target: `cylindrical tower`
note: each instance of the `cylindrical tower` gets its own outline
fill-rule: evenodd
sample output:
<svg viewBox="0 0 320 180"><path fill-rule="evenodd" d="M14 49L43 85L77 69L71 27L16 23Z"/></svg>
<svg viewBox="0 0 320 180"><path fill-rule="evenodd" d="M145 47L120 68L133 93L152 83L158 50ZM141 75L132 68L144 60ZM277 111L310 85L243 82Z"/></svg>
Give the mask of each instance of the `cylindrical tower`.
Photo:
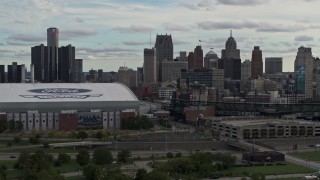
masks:
<svg viewBox="0 0 320 180"><path fill-rule="evenodd" d="M58 56L59 38L59 30L56 28L48 28L47 31L47 38L48 56L48 72L49 82L54 82L52 81L58 80L58 71L59 73L58 64Z"/></svg>

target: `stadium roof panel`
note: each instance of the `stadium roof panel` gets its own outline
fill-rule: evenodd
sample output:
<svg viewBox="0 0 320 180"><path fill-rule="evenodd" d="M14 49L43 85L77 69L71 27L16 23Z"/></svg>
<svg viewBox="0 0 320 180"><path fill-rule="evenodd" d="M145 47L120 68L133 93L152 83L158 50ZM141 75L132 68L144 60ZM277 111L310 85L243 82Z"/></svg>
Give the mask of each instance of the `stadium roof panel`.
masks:
<svg viewBox="0 0 320 180"><path fill-rule="evenodd" d="M5 84L0 84L0 103L27 102L35 103L40 102L102 102L115 102L132 101L138 101L137 97L135 96L129 88L124 85L120 83L37 83L33 84L23 83L9 83Z"/></svg>

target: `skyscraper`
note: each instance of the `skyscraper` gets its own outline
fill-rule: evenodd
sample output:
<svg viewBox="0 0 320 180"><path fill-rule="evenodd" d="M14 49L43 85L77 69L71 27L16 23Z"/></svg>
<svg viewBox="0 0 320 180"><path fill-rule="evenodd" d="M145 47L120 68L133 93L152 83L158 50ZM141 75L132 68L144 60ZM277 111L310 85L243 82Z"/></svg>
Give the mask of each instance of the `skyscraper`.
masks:
<svg viewBox="0 0 320 180"><path fill-rule="evenodd" d="M218 64L218 68L221 69L223 68L224 70L224 78L229 78L235 80L239 80L241 77L241 66L240 51L241 50L237 49L237 45L235 40L232 36L232 32L231 30L230 36L226 42L225 47L226 48L221 51L221 59L219 59Z"/></svg>
<svg viewBox="0 0 320 180"><path fill-rule="evenodd" d="M157 52L155 48L151 49L144 49L144 60L143 69L144 83L152 84L157 82L157 77L156 60L157 56L156 52Z"/></svg>
<svg viewBox="0 0 320 180"><path fill-rule="evenodd" d="M311 48L306 48L302 46L298 48L298 50L296 58L294 64L294 68L296 76L296 90L298 94L305 94L305 99L309 99L309 100L313 98L313 84L312 86L313 80L313 60L312 52Z"/></svg>
<svg viewBox="0 0 320 180"><path fill-rule="evenodd" d="M251 73L251 77L256 78L259 76L261 76L263 73L263 68L262 55L262 51L261 51L259 46L254 46L254 50L252 52Z"/></svg>
<svg viewBox="0 0 320 180"><path fill-rule="evenodd" d="M31 64L35 65L34 66L34 79L38 81L39 82L49 82L48 75L49 75L48 70L48 48L42 44L41 45L32 47L31 50Z"/></svg>
<svg viewBox="0 0 320 180"><path fill-rule="evenodd" d="M203 67L203 51L201 47L202 46L196 46L196 48L195 48L193 53L191 52L189 52L188 59L188 68L191 69L202 69Z"/></svg>
<svg viewBox="0 0 320 180"><path fill-rule="evenodd" d="M63 46L59 48L58 55L59 55L58 62L58 80L60 80L64 82L72 82L72 74L73 66L75 58L75 47L70 45L66 45L68 46Z"/></svg>
<svg viewBox="0 0 320 180"><path fill-rule="evenodd" d="M282 64L283 62L282 57L266 57L265 60L265 74L273 74L282 73Z"/></svg>
<svg viewBox="0 0 320 180"><path fill-rule="evenodd" d="M8 79L8 83L19 83L24 82L25 78L25 72L26 74L25 66L24 64L20 65L17 64L17 62L13 62L12 65L8 65L8 74L7 72Z"/></svg>
<svg viewBox="0 0 320 180"><path fill-rule="evenodd" d="M211 68L218 68L218 59L219 59L217 55L213 50L212 47L209 52L205 55L204 60L204 68L210 69Z"/></svg>
<svg viewBox="0 0 320 180"><path fill-rule="evenodd" d="M121 66L118 71L117 83L118 82L120 82L124 84L128 87L131 88L131 89L136 87L137 76L137 72L132 69L128 68L124 66Z"/></svg>
<svg viewBox="0 0 320 180"><path fill-rule="evenodd" d="M81 59L75 59L72 67L72 78L73 76L72 81L74 83L79 83L83 82L83 60Z"/></svg>
<svg viewBox="0 0 320 180"><path fill-rule="evenodd" d="M225 47L226 48L221 51L221 59L240 59L240 51L241 50L237 49L237 44L235 40L232 36L232 30L230 33L230 36L226 42Z"/></svg>
<svg viewBox="0 0 320 180"><path fill-rule="evenodd" d="M251 61L249 60L245 60L241 65L241 79L244 80L248 80L246 79L251 78Z"/></svg>
<svg viewBox="0 0 320 180"><path fill-rule="evenodd" d="M156 60L157 64L156 65L157 73L156 75L158 79L158 81L162 82L162 61L166 60L173 61L173 46L172 39L171 35L157 35L155 44L156 54Z"/></svg>
<svg viewBox="0 0 320 180"><path fill-rule="evenodd" d="M4 65L0 65L0 83L5 83L6 79L5 81L5 66Z"/></svg>
<svg viewBox="0 0 320 180"><path fill-rule="evenodd" d="M188 62L186 61L163 61L162 64L162 80L163 82L167 81L171 81L176 80L181 76L181 69L188 69Z"/></svg>
<svg viewBox="0 0 320 180"><path fill-rule="evenodd" d="M48 78L49 82L52 82L59 79L59 75L58 77L59 72L58 57L59 37L59 30L56 28L48 28L47 31L47 38L48 56Z"/></svg>

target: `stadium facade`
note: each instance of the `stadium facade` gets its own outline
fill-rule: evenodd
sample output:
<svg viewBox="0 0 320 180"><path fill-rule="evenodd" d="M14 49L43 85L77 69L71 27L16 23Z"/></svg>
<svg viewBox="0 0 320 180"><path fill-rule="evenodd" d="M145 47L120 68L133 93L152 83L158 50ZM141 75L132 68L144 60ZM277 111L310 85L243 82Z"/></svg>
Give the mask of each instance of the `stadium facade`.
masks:
<svg viewBox="0 0 320 180"><path fill-rule="evenodd" d="M28 84L19 83L15 84L0 84L0 119L19 121L23 124L24 131L43 130L73 130L81 126L94 126L106 129L119 129L121 125L121 118L127 117L136 113L139 106L139 101L129 88L122 84L118 83L46 83Z"/></svg>

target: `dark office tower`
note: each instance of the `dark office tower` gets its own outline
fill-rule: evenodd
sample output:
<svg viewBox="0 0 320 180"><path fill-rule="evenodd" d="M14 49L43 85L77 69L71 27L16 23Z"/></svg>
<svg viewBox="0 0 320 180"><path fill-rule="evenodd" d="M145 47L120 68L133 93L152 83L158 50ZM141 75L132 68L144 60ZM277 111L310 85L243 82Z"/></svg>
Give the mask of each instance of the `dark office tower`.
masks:
<svg viewBox="0 0 320 180"><path fill-rule="evenodd" d="M83 82L83 60L81 59L75 59L72 67L72 78L73 76L72 81L74 83L79 83Z"/></svg>
<svg viewBox="0 0 320 180"><path fill-rule="evenodd" d="M17 62L13 62L12 65L8 65L8 83L20 83L24 81L26 71L25 73L25 67L24 63L23 65L18 65Z"/></svg>
<svg viewBox="0 0 320 180"><path fill-rule="evenodd" d="M39 82L49 82L48 75L48 48L42 44L41 45L32 47L31 50L31 64L35 65L34 66L34 79Z"/></svg>
<svg viewBox="0 0 320 180"><path fill-rule="evenodd" d="M201 47L202 46L196 46L196 48L194 50L194 59L195 69L202 69L203 67L203 51Z"/></svg>
<svg viewBox="0 0 320 180"><path fill-rule="evenodd" d="M136 86L138 87L138 85L142 84L144 81L143 71L143 67L137 67L137 82L136 80L137 84Z"/></svg>
<svg viewBox="0 0 320 180"><path fill-rule="evenodd" d="M4 65L0 65L0 83L5 83L5 66Z"/></svg>
<svg viewBox="0 0 320 180"><path fill-rule="evenodd" d="M58 57L59 37L59 30L56 28L48 28L47 31L47 38L48 56L48 78L49 82L53 82L54 81L59 80L59 72Z"/></svg>
<svg viewBox="0 0 320 180"><path fill-rule="evenodd" d="M194 59L195 55L194 57L194 52L189 52L188 57L188 69L195 69Z"/></svg>
<svg viewBox="0 0 320 180"><path fill-rule="evenodd" d="M159 82L163 81L162 80L161 77L162 79L162 61L164 61L164 59L171 61L173 61L173 46L172 39L171 35L157 35L155 45L156 53L157 51L156 57L157 67L156 65L157 72L156 76L157 76Z"/></svg>
<svg viewBox="0 0 320 180"><path fill-rule="evenodd" d="M156 60L156 49L154 48L152 49L144 49L144 60L143 69L144 83L150 84L157 83L157 77Z"/></svg>
<svg viewBox="0 0 320 180"><path fill-rule="evenodd" d="M254 50L252 51L251 72L251 77L256 78L259 76L261 76L263 73L263 68L262 55L262 51L261 51L259 46L254 46Z"/></svg>
<svg viewBox="0 0 320 180"><path fill-rule="evenodd" d="M265 74L273 74L282 73L282 57L266 57L265 60Z"/></svg>
<svg viewBox="0 0 320 180"><path fill-rule="evenodd" d="M232 32L231 30L230 36L227 41L225 47L226 48L221 51L221 59L218 60L218 68L221 69L223 68L224 70L224 76L225 78L229 78L234 80L238 80L241 79L241 66L240 51L241 50L237 49L237 45L235 40L232 36Z"/></svg>
<svg viewBox="0 0 320 180"><path fill-rule="evenodd" d="M58 52L59 56L58 66L59 72L58 80L60 80L64 82L72 82L72 68L75 58L75 47L70 45L69 45L64 47L65 46L60 47Z"/></svg>
<svg viewBox="0 0 320 180"><path fill-rule="evenodd" d="M226 48L222 50L221 55L222 56L221 59L240 59L240 51L241 50L237 49L237 44L235 40L232 36L232 32L231 30L230 36L226 42L225 47Z"/></svg>

